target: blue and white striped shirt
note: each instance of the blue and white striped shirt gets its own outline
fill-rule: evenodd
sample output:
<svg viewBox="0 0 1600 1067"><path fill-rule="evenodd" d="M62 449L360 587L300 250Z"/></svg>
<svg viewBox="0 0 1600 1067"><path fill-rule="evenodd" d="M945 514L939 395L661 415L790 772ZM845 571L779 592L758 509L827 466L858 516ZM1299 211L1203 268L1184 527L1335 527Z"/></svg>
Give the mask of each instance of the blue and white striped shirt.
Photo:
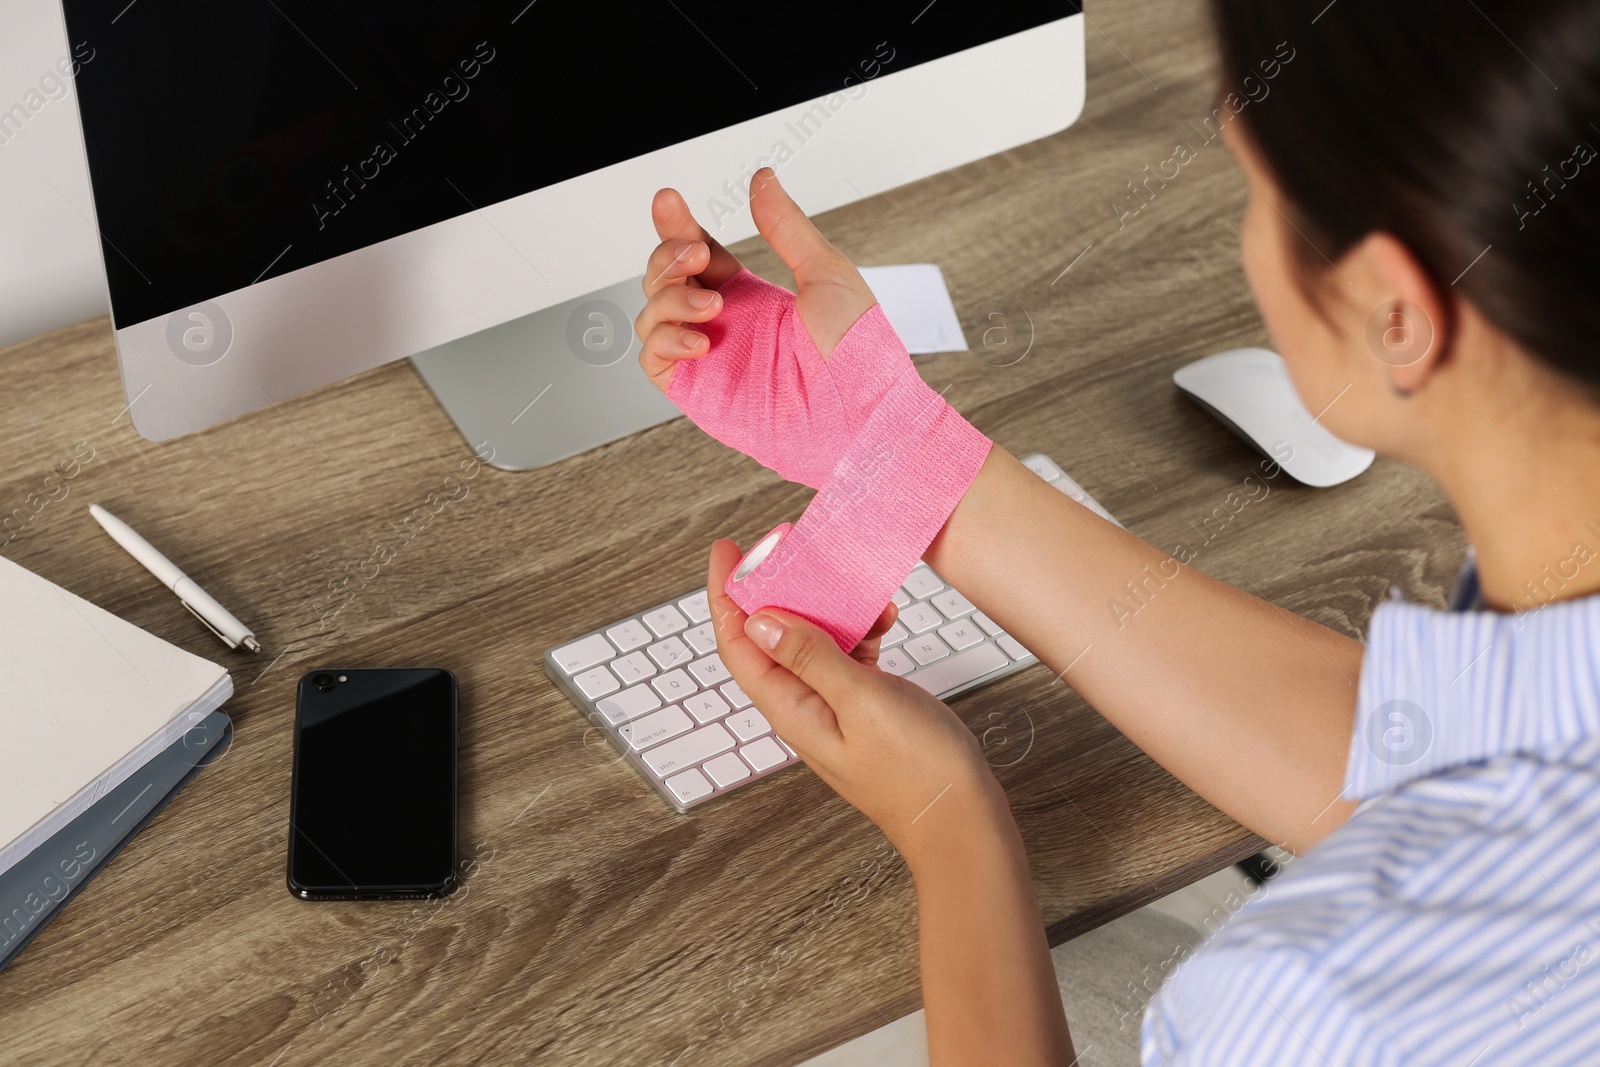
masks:
<svg viewBox="0 0 1600 1067"><path fill-rule="evenodd" d="M1141 1038L1144 1067L1219 1065L1417 1065L1600 1064L1600 599L1597 595L1512 614L1385 603L1372 615L1343 794L1366 801L1347 822L1264 886L1197 953L1179 963L1146 1012ZM1453 603L1475 605L1476 575L1468 565Z"/></svg>

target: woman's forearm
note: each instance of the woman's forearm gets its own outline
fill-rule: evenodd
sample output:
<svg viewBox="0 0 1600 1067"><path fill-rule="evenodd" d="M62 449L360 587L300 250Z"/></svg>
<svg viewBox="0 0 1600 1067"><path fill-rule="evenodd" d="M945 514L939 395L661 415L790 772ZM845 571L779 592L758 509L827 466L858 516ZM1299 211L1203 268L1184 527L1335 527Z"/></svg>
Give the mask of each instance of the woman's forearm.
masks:
<svg viewBox="0 0 1600 1067"><path fill-rule="evenodd" d="M911 864L918 891L920 954L931 1063L936 1067L1005 1063L1009 1067L1064 1067L1074 1061L1067 1025L1022 843L1002 792L991 780L987 787L965 791L954 789L937 800L925 817L936 821L937 845Z"/></svg>
<svg viewBox="0 0 1600 1067"><path fill-rule="evenodd" d="M1200 795L1261 836L1292 849L1304 848L1341 824L1355 805L1334 800L1341 788L1352 726L1362 649L1358 642L1211 578L1095 515L1047 484L997 445L927 554L927 562L1066 681L1123 733Z"/></svg>

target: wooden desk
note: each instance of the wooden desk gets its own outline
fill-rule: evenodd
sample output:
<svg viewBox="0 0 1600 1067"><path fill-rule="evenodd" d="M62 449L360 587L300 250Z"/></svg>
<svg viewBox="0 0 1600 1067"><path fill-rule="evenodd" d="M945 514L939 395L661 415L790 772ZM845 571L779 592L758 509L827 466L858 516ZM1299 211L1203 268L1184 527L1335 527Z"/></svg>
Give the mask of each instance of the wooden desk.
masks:
<svg viewBox="0 0 1600 1067"><path fill-rule="evenodd" d="M105 318L0 351L0 439L6 443L0 515L41 489L45 475L81 441L94 451L62 502L49 503L2 550L15 561L234 671L233 750L194 783L0 977L0 1058L10 1062L788 1064L913 1010L919 1003L912 884L882 836L801 767L688 817L673 813L545 679L539 657L548 646L702 582L707 546L716 535L746 543L798 512L808 495L742 457L733 457L682 419L546 469L517 475L486 469L408 541L398 546L393 523L424 505L470 453L416 376L403 362L174 443L140 439L122 412L124 400ZM1170 372L1184 360L1267 338L1250 302L1234 247L1244 185L1222 146L1213 143L1120 226L1113 203L1131 206L1127 183L1170 156L1179 140L1195 146L1214 91L1198 6L1180 0L1107 1L1093 9L1089 32L1090 92L1081 122L1063 134L829 214L820 223L848 255L865 264L931 260L949 279L968 339L977 345L1006 313L1032 349L1014 366L992 366L973 354L940 355L924 374L981 428L1018 454L1042 450L1060 462L1132 529L1169 550L1197 532L1256 461L1227 430L1177 394ZM462 858L480 861L456 897L438 902L303 904L283 888L294 680L313 666L434 664L454 669L462 683ZM1012 746L996 754L1034 863L1035 880L1053 941L1066 940L1258 849L1260 843L1164 773L1039 666L955 703L981 731L1002 726ZM1390 584L1439 603L1461 557L1455 521L1430 484L1382 461L1351 486L1318 492L1281 484L1229 521L1197 557L1198 566L1349 633L1357 633ZM268 651L258 658L228 654L93 525L83 508L97 499L169 550L198 581L253 624ZM374 578L357 575L382 541L398 551ZM770 278L787 281L770 254L748 260Z"/></svg>

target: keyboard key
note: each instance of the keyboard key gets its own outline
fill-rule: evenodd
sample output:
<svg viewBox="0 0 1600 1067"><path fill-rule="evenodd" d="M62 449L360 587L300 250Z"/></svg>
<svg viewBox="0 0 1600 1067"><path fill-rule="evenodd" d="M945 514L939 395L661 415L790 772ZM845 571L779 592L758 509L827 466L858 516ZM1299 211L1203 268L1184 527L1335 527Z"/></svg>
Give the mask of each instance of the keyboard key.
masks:
<svg viewBox="0 0 1600 1067"><path fill-rule="evenodd" d="M779 742L782 747L786 751L792 756L798 758L798 755L788 743L779 738Z"/></svg>
<svg viewBox="0 0 1600 1067"><path fill-rule="evenodd" d="M752 701L735 680L720 686L719 692L736 708L742 708L750 705Z"/></svg>
<svg viewBox="0 0 1600 1067"><path fill-rule="evenodd" d="M621 652L626 653L642 647L649 643L654 637L649 630L636 619L630 619L606 630L606 635L617 647Z"/></svg>
<svg viewBox="0 0 1600 1067"><path fill-rule="evenodd" d="M727 718L724 723L742 743L771 732L771 726L761 712L752 707L735 713Z"/></svg>
<svg viewBox="0 0 1600 1067"><path fill-rule="evenodd" d="M665 742L645 751L642 755L644 762L657 777L664 777L671 773L732 749L735 745L734 738L720 725L714 723L693 732Z"/></svg>
<svg viewBox="0 0 1600 1067"><path fill-rule="evenodd" d="M740 749L739 753L758 772L769 769L785 762L789 757L787 752L771 737L764 737Z"/></svg>
<svg viewBox="0 0 1600 1067"><path fill-rule="evenodd" d="M577 675L573 680L583 694L593 700L615 691L621 687L615 676L603 665Z"/></svg>
<svg viewBox="0 0 1600 1067"><path fill-rule="evenodd" d="M1019 641L1006 633L997 638L997 644L1013 659L1018 661L1036 658Z"/></svg>
<svg viewBox="0 0 1600 1067"><path fill-rule="evenodd" d="M707 761L701 768L718 787L724 787L751 777L750 769L736 753L729 752Z"/></svg>
<svg viewBox="0 0 1600 1067"><path fill-rule="evenodd" d="M903 647L919 665L925 665L950 655L950 649L934 634L927 634L908 640Z"/></svg>
<svg viewBox="0 0 1600 1067"><path fill-rule="evenodd" d="M880 643L880 649L886 649L898 644L903 641L909 636L909 632L904 625L897 621L883 636Z"/></svg>
<svg viewBox="0 0 1600 1067"><path fill-rule="evenodd" d="M714 790L705 777L697 770L692 769L665 781L665 785L681 803L687 804L710 795Z"/></svg>
<svg viewBox="0 0 1600 1067"><path fill-rule="evenodd" d="M643 652L636 651L618 659L609 665L626 686L653 676L657 673L656 667Z"/></svg>
<svg viewBox="0 0 1600 1067"><path fill-rule="evenodd" d="M908 676L910 680L937 696L1008 665L1005 655L993 644L986 643L956 654L943 661L917 671Z"/></svg>
<svg viewBox="0 0 1600 1067"><path fill-rule="evenodd" d="M701 686L709 688L729 680L731 676L719 655L713 654L690 664L688 669Z"/></svg>
<svg viewBox="0 0 1600 1067"><path fill-rule="evenodd" d="M596 706L610 723L617 724L627 722L647 712L652 711L662 706L662 702L654 691L647 685L642 684L601 699Z"/></svg>
<svg viewBox="0 0 1600 1067"><path fill-rule="evenodd" d="M984 613L978 612L972 617L989 636L997 636L1004 632L1000 626Z"/></svg>
<svg viewBox="0 0 1600 1067"><path fill-rule="evenodd" d="M912 597L902 588L898 588L892 597L892 601L897 607L902 609L911 603Z"/></svg>
<svg viewBox="0 0 1600 1067"><path fill-rule="evenodd" d="M696 593L678 601L678 607L693 623L705 623L711 618L707 591L703 589Z"/></svg>
<svg viewBox="0 0 1600 1067"><path fill-rule="evenodd" d="M665 637L688 628L689 622L673 605L667 605L643 615L643 621L657 637Z"/></svg>
<svg viewBox="0 0 1600 1067"><path fill-rule="evenodd" d="M937 634L953 649L962 650L983 641L983 635L977 624L970 619L952 623L940 629Z"/></svg>
<svg viewBox="0 0 1600 1067"><path fill-rule="evenodd" d="M682 706L701 724L707 723L723 716L730 710L730 706L716 691L706 691L686 699Z"/></svg>
<svg viewBox="0 0 1600 1067"><path fill-rule="evenodd" d="M1049 458L1041 454L1036 454L1026 458L1022 462L1025 467L1047 481L1053 481L1064 476L1064 471Z"/></svg>
<svg viewBox="0 0 1600 1067"><path fill-rule="evenodd" d="M879 653L878 664L881 670L899 676L903 676L915 669L916 665L907 652L902 647Z"/></svg>
<svg viewBox="0 0 1600 1067"><path fill-rule="evenodd" d="M594 634L555 650L553 657L558 666L569 676L591 668L610 659L617 653L603 634Z"/></svg>
<svg viewBox="0 0 1600 1067"><path fill-rule="evenodd" d="M699 689L683 670L675 669L652 680L651 684L664 699L670 701L678 701L694 694Z"/></svg>
<svg viewBox="0 0 1600 1067"><path fill-rule="evenodd" d="M928 596L944 588L945 584L931 569L925 566L917 566L903 583L903 588L915 598L920 599Z"/></svg>
<svg viewBox="0 0 1600 1067"><path fill-rule="evenodd" d="M686 644L677 637L671 637L647 647L646 651L649 656L661 669L665 670L687 662L694 657Z"/></svg>
<svg viewBox="0 0 1600 1067"><path fill-rule="evenodd" d="M947 620L929 603L915 603L901 612L899 619L914 634L925 633L943 624Z"/></svg>
<svg viewBox="0 0 1600 1067"><path fill-rule="evenodd" d="M952 589L932 597L931 602L949 619L954 620L959 619L975 611L974 605L956 590Z"/></svg>
<svg viewBox="0 0 1600 1067"><path fill-rule="evenodd" d="M636 752L686 732L694 726L691 720L678 706L670 706L645 715L621 727L619 731Z"/></svg>
<svg viewBox="0 0 1600 1067"><path fill-rule="evenodd" d="M717 650L716 638L712 624L706 623L683 632L682 637L694 651L697 655L704 655Z"/></svg>

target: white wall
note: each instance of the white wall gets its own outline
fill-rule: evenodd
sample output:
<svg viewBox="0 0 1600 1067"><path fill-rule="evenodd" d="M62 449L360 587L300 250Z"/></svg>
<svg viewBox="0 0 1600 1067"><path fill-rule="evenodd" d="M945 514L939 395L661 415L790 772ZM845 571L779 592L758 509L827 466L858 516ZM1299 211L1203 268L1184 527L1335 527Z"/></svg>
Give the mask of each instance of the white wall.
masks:
<svg viewBox="0 0 1600 1067"><path fill-rule="evenodd" d="M97 236L92 224L91 196L83 154L75 91L68 85L65 95L51 100L40 84L41 77L58 73L57 62L71 54L61 19L59 0L0 0L0 113L19 103L26 109L30 90L38 92L31 100L37 107L17 131L15 125L0 128L0 301L0 346L56 327L103 314L108 307Z"/></svg>

